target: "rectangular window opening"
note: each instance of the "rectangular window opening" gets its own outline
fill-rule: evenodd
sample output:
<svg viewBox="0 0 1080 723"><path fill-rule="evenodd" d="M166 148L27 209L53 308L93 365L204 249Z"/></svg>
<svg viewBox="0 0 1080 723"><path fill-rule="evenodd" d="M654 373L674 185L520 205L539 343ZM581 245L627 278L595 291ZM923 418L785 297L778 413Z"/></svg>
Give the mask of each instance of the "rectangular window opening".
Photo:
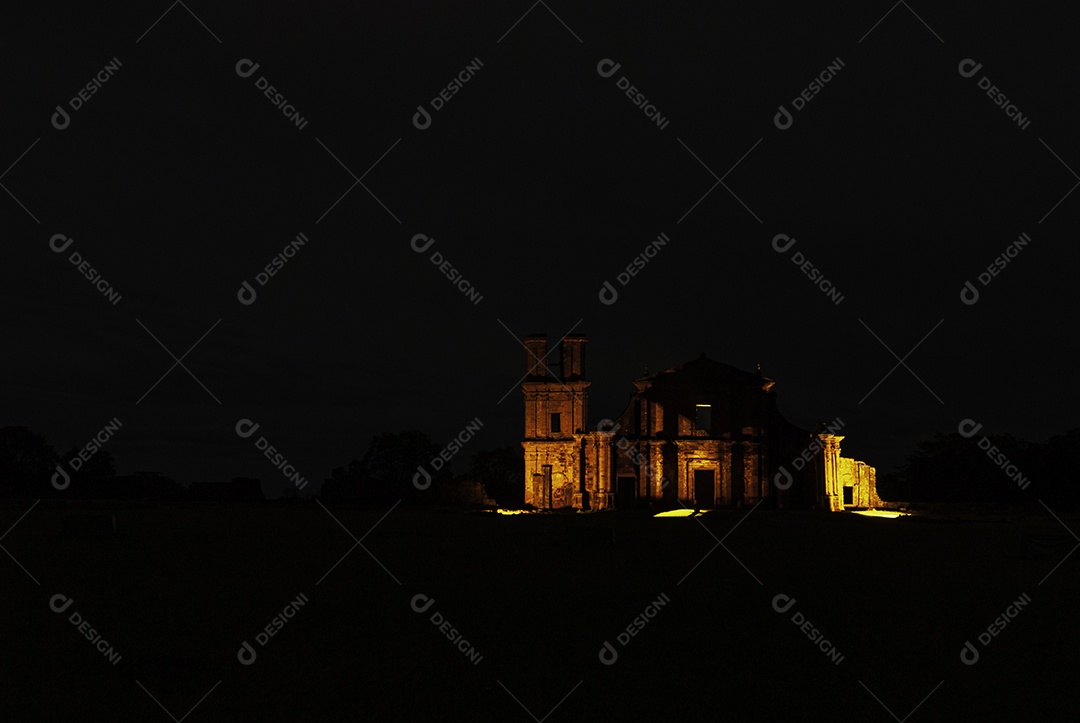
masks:
<svg viewBox="0 0 1080 723"><path fill-rule="evenodd" d="M695 425L697 429L703 430L707 430L711 429L711 405L705 404L696 404L696 416Z"/></svg>

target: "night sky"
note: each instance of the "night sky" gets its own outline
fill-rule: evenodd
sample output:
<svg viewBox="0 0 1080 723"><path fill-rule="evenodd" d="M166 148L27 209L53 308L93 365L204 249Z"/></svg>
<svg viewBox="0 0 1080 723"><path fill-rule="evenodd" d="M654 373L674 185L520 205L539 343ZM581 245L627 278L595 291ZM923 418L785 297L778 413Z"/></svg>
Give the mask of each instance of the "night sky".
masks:
<svg viewBox="0 0 1080 723"><path fill-rule="evenodd" d="M114 416L123 426L107 446L122 473L156 469L183 483L254 475L275 496L287 481L234 427L246 418L312 483L362 454L374 434L420 428L442 445L476 417L485 425L460 456L520 441L526 333L586 333L591 423L622 412L634 378L706 355L777 380L778 407L796 425L843 418L845 453L887 470L905 459L920 441L972 417L989 433L1011 433L1037 442L1074 427L1080 392L1073 332L1080 154L1074 86L1076 9L867 3L856 9L795 4L546 3L406 5L192 2L4 10L0 134L3 324L1 426L24 425L45 436L60 453L85 444ZM662 232L671 240L623 286L617 278ZM256 276L302 232L308 241L262 286ZM985 286L977 278L1025 232L1030 240ZM792 260L798 252L843 295L837 305ZM435 251L483 298L475 304L430 259ZM666 121L661 129L619 86L624 77ZM261 77L304 119L302 129L261 92ZM470 64L478 69L436 111L431 102ZM76 111L70 101L110 63L116 68ZM805 104L792 102L839 59L841 67ZM113 304L84 274L97 273L121 298ZM614 305L599 300L606 280L619 291ZM237 299L245 280L258 292L251 305ZM794 120L785 130L773 122L782 104ZM435 240L422 254L410 244L418 233ZM432 118L425 130L412 122L421 104ZM961 300L966 281L980 291L974 305ZM49 246L57 233L74 240L60 253ZM52 123L58 105L71 117L63 130ZM1007 100L1002 107L979 84L995 85ZM796 240L784 253L773 245L778 233ZM968 78L959 71L966 58L982 65ZM620 64L609 78L597 71L604 59ZM248 78L236 72L241 60L259 64ZM1022 127L1005 113L1010 104L1027 120ZM73 251L94 270L80 273Z"/></svg>

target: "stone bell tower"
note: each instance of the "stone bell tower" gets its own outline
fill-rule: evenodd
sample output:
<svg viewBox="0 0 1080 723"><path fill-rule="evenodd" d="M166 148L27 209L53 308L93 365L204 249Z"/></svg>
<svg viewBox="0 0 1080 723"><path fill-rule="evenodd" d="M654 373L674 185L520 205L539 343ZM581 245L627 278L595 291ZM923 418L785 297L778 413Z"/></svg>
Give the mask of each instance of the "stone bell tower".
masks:
<svg viewBox="0 0 1080 723"><path fill-rule="evenodd" d="M538 508L581 507L584 488L582 476L581 442L587 423L587 389L590 383L585 381L584 354L587 337L580 335L568 335L559 341L556 348L549 350L547 335L531 335L525 338L527 375L522 384L524 400L525 502Z"/></svg>

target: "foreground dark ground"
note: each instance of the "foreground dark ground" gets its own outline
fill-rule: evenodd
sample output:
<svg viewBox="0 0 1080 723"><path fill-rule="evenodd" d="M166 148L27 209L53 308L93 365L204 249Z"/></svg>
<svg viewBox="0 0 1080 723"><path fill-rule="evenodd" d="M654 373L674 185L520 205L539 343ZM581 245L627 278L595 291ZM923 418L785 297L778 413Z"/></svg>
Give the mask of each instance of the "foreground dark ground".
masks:
<svg viewBox="0 0 1080 723"><path fill-rule="evenodd" d="M563 721L601 719L886 721L909 718L913 723L959 720L1075 720L1080 709L1074 690L1080 659L1076 613L1080 584L1075 554L1048 576L1062 558L1026 559L1025 540L1032 535L1070 536L1048 511L960 520L882 519L800 512L718 512L699 519L658 519L631 513L508 516L396 508L365 537L387 509L327 508L365 547L354 547L354 539L319 505L202 506L70 505L42 502L0 542L25 568L2 555L3 721L169 721L171 716L190 721L489 719L511 721ZM111 665L67 619L76 610L123 656ZM310 601L262 648L255 635L302 592ZM1032 600L985 648L976 638L1023 593ZM475 666L429 619L437 611L483 656ZM833 663L790 619L800 611L844 657ZM624 647L616 637L661 594L671 600ZM116 536L84 534L73 517L116 514ZM28 507L9 503L0 507L0 522L5 531ZM249 667L239 664L236 652L247 639L259 656ZM963 665L959 653L969 639L981 653L976 665ZM598 654L607 640L619 651L614 665L601 664ZM771 604L779 593L795 598L795 606L781 615ZM409 602L420 593L435 600L425 613L414 612ZM75 601L59 615L48 604L58 592Z"/></svg>

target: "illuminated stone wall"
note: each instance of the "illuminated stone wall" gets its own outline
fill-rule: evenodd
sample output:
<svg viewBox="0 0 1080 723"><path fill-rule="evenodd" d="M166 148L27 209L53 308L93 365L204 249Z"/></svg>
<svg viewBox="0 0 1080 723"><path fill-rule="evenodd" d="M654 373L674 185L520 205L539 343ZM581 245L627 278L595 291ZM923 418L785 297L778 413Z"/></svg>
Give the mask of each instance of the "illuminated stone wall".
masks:
<svg viewBox="0 0 1080 723"><path fill-rule="evenodd" d="M584 337L575 336L564 339L559 352L560 364L554 365L548 353L547 336L534 335L526 338L526 380L522 384L524 406L525 503L541 508L582 507L598 493L596 476L603 467L599 459L607 454L594 444L590 448L585 431L587 416L588 382L584 381ZM593 478L586 477L584 471L592 468Z"/></svg>
<svg viewBox="0 0 1080 723"><path fill-rule="evenodd" d="M770 487L760 456L762 444L752 441L737 441L704 437L692 437L687 439L661 440L640 440L615 449L617 461L616 478L634 477L637 481L637 499L639 503L660 502L667 496L690 508L696 505L695 470L713 471L714 491L712 503L706 506L724 507L754 505L760 498L770 496Z"/></svg>
<svg viewBox="0 0 1080 723"><path fill-rule="evenodd" d="M609 432L593 432L583 436L584 478L584 491L573 504L574 508L605 509L614 505L611 481L614 464L615 451L612 442L613 434Z"/></svg>
<svg viewBox="0 0 1080 723"><path fill-rule="evenodd" d="M741 444L743 463L743 504L751 506L755 504L764 497L768 496L770 487L766 478L762 473L760 455L762 445L758 442L745 442Z"/></svg>
<svg viewBox="0 0 1080 723"><path fill-rule="evenodd" d="M575 433L579 434L585 432L587 409L587 382L566 382L565 385L555 382L531 381L522 384L525 395L525 439L571 439ZM551 416L554 412L560 415L560 432L555 432L551 425Z"/></svg>
<svg viewBox="0 0 1080 723"><path fill-rule="evenodd" d="M725 474L724 469L730 470L730 462L731 454L730 445L717 440L701 438L702 439L677 439L675 443L677 447L677 479L678 499L685 506L693 508L697 502L694 481L694 473L699 470L713 472L714 485L713 502L706 507L725 506L730 498L730 473Z"/></svg>
<svg viewBox="0 0 1080 723"><path fill-rule="evenodd" d="M839 482L841 490L845 487L852 487L852 507L876 507L881 504L876 492L876 472L875 468L863 462L849 458L839 457Z"/></svg>
<svg viewBox="0 0 1080 723"><path fill-rule="evenodd" d="M629 406L617 420L605 421L602 430L588 431L587 407L589 382L585 381L584 336L566 337L560 348L561 364L552 366L547 358L547 337L527 336L527 379L521 384L524 400L525 503L541 508L603 509L624 504L669 507L749 507L761 502L841 511L847 507L879 507L875 469L863 462L839 456L843 436L822 433L814 435L787 422L775 407L774 380L702 357L659 374L636 379ZM796 496L773 486L773 476L787 464L801 487ZM702 474L700 489L694 474L699 470L712 472L713 490L707 491L708 476ZM553 425L552 414L559 414L559 426ZM850 490L851 502L845 505L845 492Z"/></svg>
<svg viewBox="0 0 1080 723"><path fill-rule="evenodd" d="M826 474L826 500L822 507L835 511L843 510L847 507L875 507L880 505L881 501L876 492L876 472L875 468L861 461L840 456L840 443L845 437L831 434L820 434L818 438L825 442L823 452ZM845 503L845 488L851 488L851 503Z"/></svg>
<svg viewBox="0 0 1080 723"><path fill-rule="evenodd" d="M572 439L568 441L528 441L524 442L526 491L525 502L539 508L555 508L572 506L575 491L580 488L581 482L579 477L580 461L578 444ZM546 479L545 466L550 466L550 482Z"/></svg>

